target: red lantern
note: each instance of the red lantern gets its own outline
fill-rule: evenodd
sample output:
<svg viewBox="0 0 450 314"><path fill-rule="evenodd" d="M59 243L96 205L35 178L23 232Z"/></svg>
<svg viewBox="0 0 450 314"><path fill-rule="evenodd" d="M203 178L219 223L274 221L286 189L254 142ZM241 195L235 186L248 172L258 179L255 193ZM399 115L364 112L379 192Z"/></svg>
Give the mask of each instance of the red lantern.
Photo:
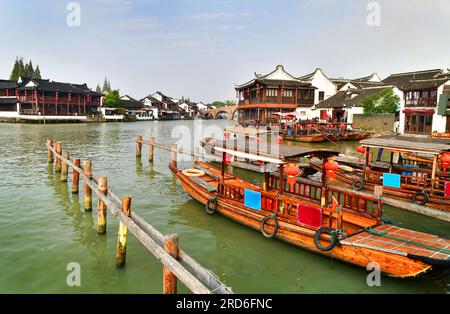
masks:
<svg viewBox="0 0 450 314"><path fill-rule="evenodd" d="M358 153L360 154L364 154L366 151L365 147L361 146L359 146L356 148Z"/></svg>
<svg viewBox="0 0 450 314"><path fill-rule="evenodd" d="M225 157L224 164L229 165L231 164L232 160L232 155L231 155L227 153L226 152Z"/></svg>
<svg viewBox="0 0 450 314"><path fill-rule="evenodd" d="M223 140L224 138L224 140L228 140L229 139L229 135L231 135L227 132L224 132Z"/></svg>
<svg viewBox="0 0 450 314"><path fill-rule="evenodd" d="M300 169L296 166L294 164L291 164L284 166L284 172L286 173L287 177L287 182L289 185L289 189L292 194L294 191L294 186L296 182L296 178L300 173Z"/></svg>
<svg viewBox="0 0 450 314"><path fill-rule="evenodd" d="M365 147L361 146L358 146L356 149L359 155L361 155L365 153L366 151ZM361 158L359 156L358 161L359 162L361 162Z"/></svg>
<svg viewBox="0 0 450 314"><path fill-rule="evenodd" d="M442 154L439 159L440 159L441 165L442 170L443 168L443 172L444 176L446 175L446 171L449 167L450 169L450 154Z"/></svg>
<svg viewBox="0 0 450 314"><path fill-rule="evenodd" d="M282 144L283 143L283 139L282 136L278 136L277 140L277 144Z"/></svg>
<svg viewBox="0 0 450 314"><path fill-rule="evenodd" d="M335 171L338 170L339 166L337 162L333 161L328 161L324 163L324 168L328 177L331 178L335 178Z"/></svg>

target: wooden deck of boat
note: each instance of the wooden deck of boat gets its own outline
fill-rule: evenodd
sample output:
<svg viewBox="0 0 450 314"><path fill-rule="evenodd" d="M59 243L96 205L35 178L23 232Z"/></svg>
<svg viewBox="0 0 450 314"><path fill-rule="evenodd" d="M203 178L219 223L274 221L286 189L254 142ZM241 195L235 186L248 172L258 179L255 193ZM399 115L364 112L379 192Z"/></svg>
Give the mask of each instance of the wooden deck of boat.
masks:
<svg viewBox="0 0 450 314"><path fill-rule="evenodd" d="M437 236L405 229L395 226L386 224L377 227L373 229L376 233L385 234L385 236L381 235L371 234L366 231L362 232L347 239L341 241L341 244L373 249L387 252L405 256L409 254L415 255L438 260L450 260L450 240L440 238Z"/></svg>

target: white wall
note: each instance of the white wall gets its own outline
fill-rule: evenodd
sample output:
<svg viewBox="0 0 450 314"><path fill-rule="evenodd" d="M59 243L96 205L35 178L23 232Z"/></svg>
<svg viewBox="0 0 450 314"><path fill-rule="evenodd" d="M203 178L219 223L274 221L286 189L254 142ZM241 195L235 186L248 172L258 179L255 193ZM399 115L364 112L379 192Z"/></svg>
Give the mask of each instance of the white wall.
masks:
<svg viewBox="0 0 450 314"><path fill-rule="evenodd" d="M435 114L433 115L432 132L434 132L445 133L446 129L446 116L440 115L438 113L438 107L436 107L435 110ZM441 85L437 90L437 102L439 102L440 95L443 93L444 85Z"/></svg>
<svg viewBox="0 0 450 314"><path fill-rule="evenodd" d="M353 123L353 118L354 114L363 114L364 112L364 111L363 107L351 107L350 109L346 109L347 113L347 123Z"/></svg>
<svg viewBox="0 0 450 314"><path fill-rule="evenodd" d="M320 116L320 110L314 110L311 108L297 108L296 111L297 115L302 119L300 120L310 120L312 119Z"/></svg>
<svg viewBox="0 0 450 314"><path fill-rule="evenodd" d="M356 89L356 88L353 84L349 83L346 83L346 84L342 86L339 90L340 91L346 91L350 88L352 89Z"/></svg>
<svg viewBox="0 0 450 314"><path fill-rule="evenodd" d="M324 100L329 98L337 93L337 86L326 77L323 72L319 69L317 69L311 81L312 85L317 88L314 93L314 104L318 104L319 102L319 92L324 92Z"/></svg>

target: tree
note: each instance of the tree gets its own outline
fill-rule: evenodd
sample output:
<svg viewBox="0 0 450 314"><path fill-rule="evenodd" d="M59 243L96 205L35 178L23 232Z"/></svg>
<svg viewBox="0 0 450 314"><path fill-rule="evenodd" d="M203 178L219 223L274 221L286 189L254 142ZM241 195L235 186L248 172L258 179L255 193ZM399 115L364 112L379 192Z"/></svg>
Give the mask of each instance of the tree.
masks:
<svg viewBox="0 0 450 314"><path fill-rule="evenodd" d="M112 108L118 108L120 105L120 97L119 90L112 90L105 95L104 102L105 105Z"/></svg>
<svg viewBox="0 0 450 314"><path fill-rule="evenodd" d="M16 57L16 60L14 64L13 68L11 72L10 79L13 80L17 81L21 75L22 76L28 77L30 78L41 79L41 75L39 66L37 65L35 70L34 68L31 59L28 63L24 63L23 58L21 57Z"/></svg>
<svg viewBox="0 0 450 314"><path fill-rule="evenodd" d="M37 65L35 70L34 73L34 78L37 79L41 79L41 74L40 70L39 65Z"/></svg>
<svg viewBox="0 0 450 314"><path fill-rule="evenodd" d="M110 93L112 91L111 86L109 80L105 77L102 90L103 93Z"/></svg>
<svg viewBox="0 0 450 314"><path fill-rule="evenodd" d="M236 105L236 101L232 100L226 100L225 103L226 106L234 106Z"/></svg>
<svg viewBox="0 0 450 314"><path fill-rule="evenodd" d="M17 81L19 77L19 60L17 56L12 70L10 76L10 80L12 80Z"/></svg>
<svg viewBox="0 0 450 314"><path fill-rule="evenodd" d="M376 113L395 113L398 109L400 102L400 98L394 92L392 88L387 88L376 94L370 96L364 99L362 102L365 114Z"/></svg>
<svg viewBox="0 0 450 314"><path fill-rule="evenodd" d="M31 59L27 65L26 63L25 70L25 76L32 78L33 78L34 74L34 69Z"/></svg>
<svg viewBox="0 0 450 314"><path fill-rule="evenodd" d="M102 93L102 92L101 88L99 84L97 84L96 91L98 93Z"/></svg>
<svg viewBox="0 0 450 314"><path fill-rule="evenodd" d="M221 101L216 101L211 104L211 105L217 108L224 107L227 105L223 102Z"/></svg>
<svg viewBox="0 0 450 314"><path fill-rule="evenodd" d="M19 61L19 66L18 64L19 72L19 76L21 76L25 75L25 66L23 60L23 58L20 58Z"/></svg>

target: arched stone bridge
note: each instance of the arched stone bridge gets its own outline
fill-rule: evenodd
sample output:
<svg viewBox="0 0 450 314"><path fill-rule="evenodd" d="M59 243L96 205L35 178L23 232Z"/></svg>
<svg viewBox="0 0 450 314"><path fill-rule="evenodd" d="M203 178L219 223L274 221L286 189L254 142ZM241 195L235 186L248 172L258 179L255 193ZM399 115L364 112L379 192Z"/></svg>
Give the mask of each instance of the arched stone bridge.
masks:
<svg viewBox="0 0 450 314"><path fill-rule="evenodd" d="M201 116L204 118L210 118L217 119L219 115L219 114L224 113L226 114L229 120L233 120L235 114L237 110L237 106L228 106L226 107L222 107L214 109L204 110L206 111L201 112Z"/></svg>

